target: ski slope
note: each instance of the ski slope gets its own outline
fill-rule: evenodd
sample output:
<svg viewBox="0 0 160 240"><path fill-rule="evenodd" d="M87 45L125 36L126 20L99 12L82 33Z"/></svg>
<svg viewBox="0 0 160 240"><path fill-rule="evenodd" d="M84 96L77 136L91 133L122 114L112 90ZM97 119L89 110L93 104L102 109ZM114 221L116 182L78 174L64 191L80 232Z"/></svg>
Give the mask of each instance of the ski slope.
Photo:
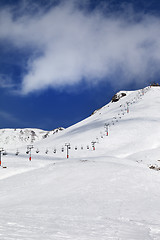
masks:
<svg viewBox="0 0 160 240"><path fill-rule="evenodd" d="M27 145L19 148L19 155L15 155L16 150L13 145L6 148L8 155L2 157L2 166L0 170L0 239L5 240L13 239L20 240L26 239L31 240L51 239L56 240L68 239L83 240L141 240L160 239L160 207L159 203L160 195L159 189L160 183L160 171L155 171L160 165L160 114L159 110L160 102L160 87L148 87L142 90L129 92L123 91L126 95L116 102L111 102L94 113L95 114L59 133L34 143L32 151L32 161L29 161L26 153ZM70 143L69 157L67 160L65 143ZM108 123L108 136L104 125ZM92 141L96 143L93 151ZM155 166L155 169L150 169L150 166ZM39 152L35 153L38 148Z"/></svg>

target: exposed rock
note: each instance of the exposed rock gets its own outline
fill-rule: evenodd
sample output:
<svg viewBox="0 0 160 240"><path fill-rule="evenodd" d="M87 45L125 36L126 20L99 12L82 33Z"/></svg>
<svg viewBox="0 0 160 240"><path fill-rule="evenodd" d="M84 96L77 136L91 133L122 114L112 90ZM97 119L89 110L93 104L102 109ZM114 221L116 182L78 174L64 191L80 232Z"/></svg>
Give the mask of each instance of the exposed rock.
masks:
<svg viewBox="0 0 160 240"><path fill-rule="evenodd" d="M152 83L151 86L158 87L160 87L159 83Z"/></svg>
<svg viewBox="0 0 160 240"><path fill-rule="evenodd" d="M101 109L100 107L99 109L95 110L90 116L94 115L95 113Z"/></svg>
<svg viewBox="0 0 160 240"><path fill-rule="evenodd" d="M157 171L160 171L160 167L156 165L152 165L150 166L149 167L149 168Z"/></svg>
<svg viewBox="0 0 160 240"><path fill-rule="evenodd" d="M125 94L127 93L119 93L115 94L112 98L111 102L115 102L119 101L119 99L127 95Z"/></svg>

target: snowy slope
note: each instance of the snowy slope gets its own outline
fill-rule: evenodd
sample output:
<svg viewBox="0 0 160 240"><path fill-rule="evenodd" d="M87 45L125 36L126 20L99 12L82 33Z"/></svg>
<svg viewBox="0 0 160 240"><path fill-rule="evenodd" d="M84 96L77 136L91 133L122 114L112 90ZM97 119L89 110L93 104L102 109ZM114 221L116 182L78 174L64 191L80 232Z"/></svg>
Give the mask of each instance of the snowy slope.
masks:
<svg viewBox="0 0 160 240"><path fill-rule="evenodd" d="M57 149L57 153L60 158L61 154L61 147L67 143L71 143L71 151L70 149L71 156L83 155L83 151L81 151L81 145L85 151L88 144L91 150L92 141L96 142L95 146L98 151L98 155L124 157L150 150L155 150L159 148L160 140L160 135L156 133L160 132L160 114L159 110L160 98L160 88L153 87L142 90L130 92L125 92L127 96L122 98L117 102L109 103L98 111L92 116L69 128L57 135L45 140L42 144L38 144L42 151L46 148L51 151L55 148ZM105 128L105 124L109 124L109 136L106 136ZM79 151L74 151L76 146ZM127 105L128 107L129 113L127 113Z"/></svg>
<svg viewBox="0 0 160 240"><path fill-rule="evenodd" d="M153 87L131 92L123 91L117 94L125 93L126 95L116 102L111 102L97 111L92 116L57 134L35 143L32 152L32 161L28 161L28 156L26 152L26 145L19 149L19 155L15 156L15 148L8 149L8 155L2 157L2 165L8 168L0 168L0 204L1 208L0 225L0 239L5 240L14 239L21 240L25 239L32 240L50 239L57 240L67 239L74 240L143 240L160 240L160 220L159 216L160 208L159 204L160 194L159 190L160 180L160 172L149 168L150 165L160 166L160 139L159 130L160 114L159 110L160 102L160 88ZM65 143L70 143L69 158L67 161ZM109 136L105 131L104 124L109 124ZM91 141L95 141L95 151L92 147ZM38 147L40 153L35 153ZM61 151L64 146L64 152Z"/></svg>

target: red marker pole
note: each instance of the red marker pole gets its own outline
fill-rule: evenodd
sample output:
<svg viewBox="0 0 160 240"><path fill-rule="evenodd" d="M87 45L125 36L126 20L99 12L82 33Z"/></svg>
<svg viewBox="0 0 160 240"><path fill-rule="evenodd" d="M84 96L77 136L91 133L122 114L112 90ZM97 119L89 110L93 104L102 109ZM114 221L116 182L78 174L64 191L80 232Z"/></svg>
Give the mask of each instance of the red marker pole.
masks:
<svg viewBox="0 0 160 240"><path fill-rule="evenodd" d="M31 148L30 151L29 161L31 161Z"/></svg>
<svg viewBox="0 0 160 240"><path fill-rule="evenodd" d="M28 152L29 150L30 156L29 157L29 161L31 161L31 150L33 147L33 145L28 145L27 148Z"/></svg>
<svg viewBox="0 0 160 240"><path fill-rule="evenodd" d="M105 124L104 126L106 129L106 136L110 135L109 134L109 124Z"/></svg>
<svg viewBox="0 0 160 240"><path fill-rule="evenodd" d="M106 132L107 134L106 135L108 136L108 126L107 124Z"/></svg>
<svg viewBox="0 0 160 240"><path fill-rule="evenodd" d="M70 143L66 143L65 145L67 148L67 160L69 157L69 153Z"/></svg>
<svg viewBox="0 0 160 240"><path fill-rule="evenodd" d="M3 150L4 152L3 148L0 148L0 167L1 165L1 154Z"/></svg>
<svg viewBox="0 0 160 240"><path fill-rule="evenodd" d="M92 141L91 143L92 143L93 150L95 150L95 145L96 141Z"/></svg>
<svg viewBox="0 0 160 240"><path fill-rule="evenodd" d="M69 157L69 146L67 146L67 160Z"/></svg>

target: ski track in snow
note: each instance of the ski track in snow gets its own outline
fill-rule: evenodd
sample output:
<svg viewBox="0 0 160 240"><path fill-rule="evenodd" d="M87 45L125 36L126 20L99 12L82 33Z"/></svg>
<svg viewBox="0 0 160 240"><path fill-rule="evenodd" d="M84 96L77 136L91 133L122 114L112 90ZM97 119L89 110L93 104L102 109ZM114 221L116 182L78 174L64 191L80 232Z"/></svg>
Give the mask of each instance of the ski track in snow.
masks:
<svg viewBox="0 0 160 240"><path fill-rule="evenodd" d="M128 96L121 98L117 103L110 103L99 110L92 116L56 135L34 144L32 152L32 161L29 161L26 153L26 146L19 148L19 155L15 156L16 149L12 146L8 147L6 156L2 156L2 165L8 168L0 168L0 240L40 240L44 239L51 240L109 240L160 240L160 220L159 216L160 208L159 202L160 198L160 172L149 168L150 165L160 166L160 134L160 128L159 124L160 118L159 106L160 102L160 88L147 88L143 91L125 92ZM70 142L69 159L66 159L66 142ZM109 123L109 136L106 136L104 124ZM92 150L91 141L95 141L96 151ZM126 102L130 102L129 107L129 113L126 112L127 106ZM36 154L37 147L41 151ZM64 152L60 151L63 145ZM48 154L44 153L48 148Z"/></svg>

